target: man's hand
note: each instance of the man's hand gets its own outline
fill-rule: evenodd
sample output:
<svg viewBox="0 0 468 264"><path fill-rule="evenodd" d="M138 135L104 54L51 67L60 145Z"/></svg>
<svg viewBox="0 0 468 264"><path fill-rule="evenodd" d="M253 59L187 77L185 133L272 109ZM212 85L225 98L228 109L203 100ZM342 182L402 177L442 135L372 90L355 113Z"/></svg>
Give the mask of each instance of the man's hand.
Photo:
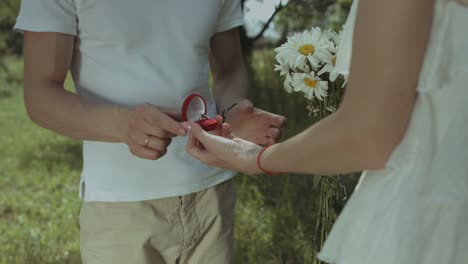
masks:
<svg viewBox="0 0 468 264"><path fill-rule="evenodd" d="M281 128L285 125L286 119L285 117L268 112L254 107L252 103L246 99L240 102L227 113L224 122L229 123L232 133L238 137L255 143L261 145L266 145L276 143L277 139L281 136Z"/></svg>
<svg viewBox="0 0 468 264"><path fill-rule="evenodd" d="M214 83L213 90L217 105L220 110L231 105L235 102L240 102L226 114L224 122L230 123L233 134L240 138L262 145L273 144L280 135L280 129L285 123L286 118L256 108L247 100L241 100L247 95L248 79L248 74L243 59L238 31L237 29L232 29L224 32L219 32L213 36L210 42L210 64L213 75Z"/></svg>
<svg viewBox="0 0 468 264"><path fill-rule="evenodd" d="M166 154L167 148L171 142L173 137L186 135L186 131L182 124L178 122L179 118L168 111L149 104L145 104L137 107L134 110L130 111L127 117L128 127L123 140L129 147L130 151L136 156L141 158L155 160L160 158Z"/></svg>

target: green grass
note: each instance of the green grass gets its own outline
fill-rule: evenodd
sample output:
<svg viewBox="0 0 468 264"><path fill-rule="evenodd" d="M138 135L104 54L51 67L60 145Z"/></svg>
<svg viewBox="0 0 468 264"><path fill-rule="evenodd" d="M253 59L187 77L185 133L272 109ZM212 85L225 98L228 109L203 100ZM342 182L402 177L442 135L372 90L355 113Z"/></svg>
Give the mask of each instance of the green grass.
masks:
<svg viewBox="0 0 468 264"><path fill-rule="evenodd" d="M79 180L81 161L80 156L81 148L80 143L52 133L33 124L26 115L22 100L22 91L19 87L21 83L13 83L14 89L0 99L0 226L0 263L4 264L21 263L79 263L78 222L79 204L77 187ZM7 82L0 82L1 86Z"/></svg>
<svg viewBox="0 0 468 264"><path fill-rule="evenodd" d="M21 83L22 64L18 59L10 58L5 62L11 70L8 75L0 74L0 91L6 91L0 98L0 264L19 264L80 263L79 250L79 230L78 221L80 202L78 195L78 186L82 164L81 155L81 143L58 135L37 126L30 121L23 107ZM262 264L275 263L311 263L316 210L317 191L313 189L313 177L304 175L288 175L274 178L263 176L251 177L239 175L236 179L239 197L236 210L236 263ZM282 80L272 70L274 62L271 51L257 51L253 58L253 85L250 92L252 100L260 107L284 115L288 117L288 125L285 131L286 136L291 136L310 124L304 100L301 96L286 95L282 88ZM68 78L66 86L70 91L73 85Z"/></svg>

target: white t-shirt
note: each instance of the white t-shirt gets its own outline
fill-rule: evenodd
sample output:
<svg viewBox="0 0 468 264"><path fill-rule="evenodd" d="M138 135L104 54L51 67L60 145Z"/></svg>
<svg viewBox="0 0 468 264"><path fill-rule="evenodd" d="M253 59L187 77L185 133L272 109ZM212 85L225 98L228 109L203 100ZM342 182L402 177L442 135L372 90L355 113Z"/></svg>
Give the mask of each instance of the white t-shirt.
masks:
<svg viewBox="0 0 468 264"><path fill-rule="evenodd" d="M76 36L71 71L78 93L89 100L126 106L135 106L146 103L169 108L181 108L184 100L188 95L195 92L203 95L208 101L208 114L212 116L216 115L216 107L208 85L209 63L208 59L210 38L215 34L241 25L243 21L239 0L132 0L22 0L20 13L14 29L21 31L52 32L66 33ZM131 154L126 144L85 141L83 145L83 169L80 187L84 187L80 193L86 201L138 201L189 194L212 186L231 178L235 173L206 166L188 155L185 150L187 137L178 137L173 140L164 157L155 161L140 159Z"/></svg>

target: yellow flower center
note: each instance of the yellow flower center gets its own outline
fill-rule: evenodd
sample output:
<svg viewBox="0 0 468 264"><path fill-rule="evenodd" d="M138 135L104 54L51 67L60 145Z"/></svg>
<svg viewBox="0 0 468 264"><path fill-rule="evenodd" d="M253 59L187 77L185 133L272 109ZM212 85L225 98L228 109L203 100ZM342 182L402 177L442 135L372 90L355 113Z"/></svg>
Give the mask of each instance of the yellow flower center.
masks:
<svg viewBox="0 0 468 264"><path fill-rule="evenodd" d="M313 79L307 78L306 79L305 77L304 82L310 89L315 89L317 84L317 81Z"/></svg>
<svg viewBox="0 0 468 264"><path fill-rule="evenodd" d="M335 56L334 58L333 56L332 63L335 67L336 65L337 57Z"/></svg>
<svg viewBox="0 0 468 264"><path fill-rule="evenodd" d="M299 51L302 55L306 55L305 56L313 54L315 51L315 47L313 45L309 44L304 44L306 45L302 45L299 49Z"/></svg>

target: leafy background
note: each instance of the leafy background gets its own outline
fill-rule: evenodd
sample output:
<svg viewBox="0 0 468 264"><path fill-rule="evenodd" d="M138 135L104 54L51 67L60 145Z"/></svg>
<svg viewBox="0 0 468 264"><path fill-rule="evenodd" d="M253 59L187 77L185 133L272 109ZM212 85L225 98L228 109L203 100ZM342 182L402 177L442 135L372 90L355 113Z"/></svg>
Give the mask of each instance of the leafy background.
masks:
<svg viewBox="0 0 468 264"><path fill-rule="evenodd" d="M80 204L78 197L78 184L82 163L80 142L58 135L34 125L28 118L23 105L21 45L21 35L11 31L19 9L20 0L1 0L0 8L0 264L28 263L80 263L79 250L79 232L78 219ZM255 177L240 175L236 178L239 197L236 209L236 263L312 263L316 220L318 190L314 186L318 178L311 175L289 175L278 177L259 176ZM315 25L340 29L350 7L351 0L292 0L280 2L271 17L253 34L247 35L246 30L241 27L242 43L251 78L250 98L259 107L287 116L288 122L284 139L311 125L315 120L308 117L305 99L299 95L286 95L282 87L282 81L272 69L275 63L273 48L281 44L287 36ZM346 177L345 183L350 193L358 177ZM271 40L265 37L266 29L277 31L279 38ZM73 84L69 78L66 83L66 88L73 91ZM263 2L258 0L241 0L244 5L250 1Z"/></svg>

